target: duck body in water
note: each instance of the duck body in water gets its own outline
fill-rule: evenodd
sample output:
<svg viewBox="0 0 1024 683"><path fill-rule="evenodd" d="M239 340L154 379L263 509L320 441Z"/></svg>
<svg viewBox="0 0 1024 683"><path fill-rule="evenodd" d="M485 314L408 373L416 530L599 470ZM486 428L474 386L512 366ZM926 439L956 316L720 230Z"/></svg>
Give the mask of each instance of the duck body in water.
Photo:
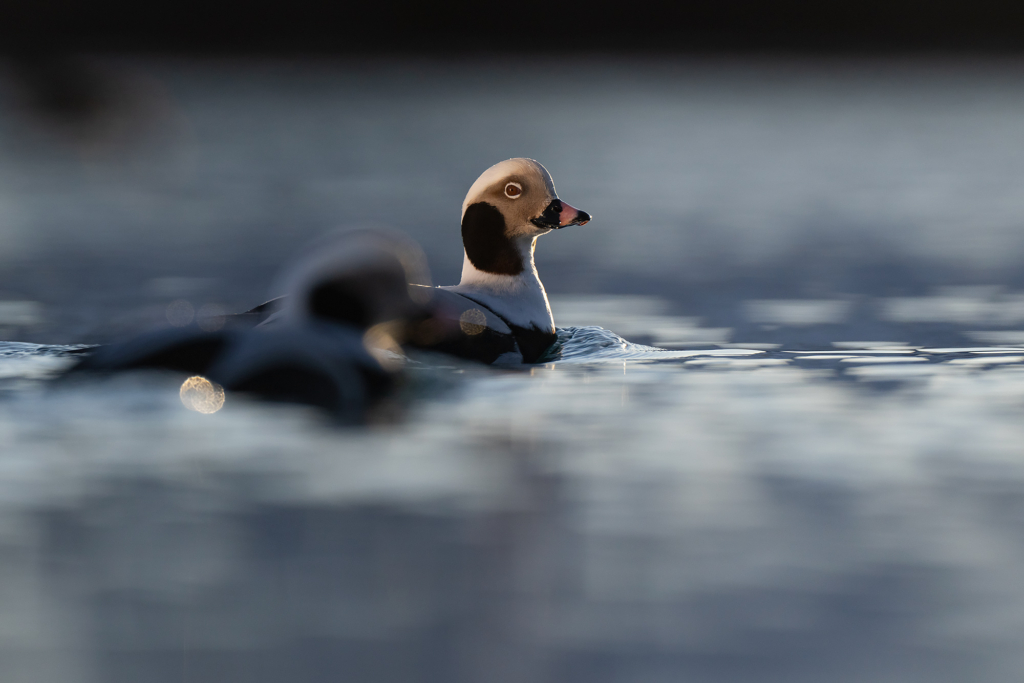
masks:
<svg viewBox="0 0 1024 683"><path fill-rule="evenodd" d="M584 225L591 219L590 215L573 207L559 199L550 175L543 165L531 159L516 158L501 162L486 170L471 187L463 203L461 227L464 250L462 277L459 285L440 288L472 301L501 320L515 339L518 354L500 356L495 360L528 363L536 363L557 340L552 312L534 260L537 239L551 231L574 225Z"/></svg>
<svg viewBox="0 0 1024 683"><path fill-rule="evenodd" d="M433 288L416 288L430 300L436 319L447 321L449 333L435 334L429 329L413 332L405 343L415 348L440 352L490 364L517 364L538 362L557 340L554 322L546 292L536 267L534 255L538 238L554 230L589 223L590 215L571 206L558 197L550 174L538 161L515 157L499 163L486 170L471 186L462 205L461 231L464 250L462 277L459 285ZM247 313L258 317L262 324L272 324L279 316L275 311L281 299L266 303Z"/></svg>

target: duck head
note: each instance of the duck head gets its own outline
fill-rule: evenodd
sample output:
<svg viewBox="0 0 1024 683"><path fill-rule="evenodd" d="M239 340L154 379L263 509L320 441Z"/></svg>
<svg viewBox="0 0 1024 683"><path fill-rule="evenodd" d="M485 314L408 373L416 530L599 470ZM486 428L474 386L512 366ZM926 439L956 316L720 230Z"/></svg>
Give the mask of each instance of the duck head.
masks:
<svg viewBox="0 0 1024 683"><path fill-rule="evenodd" d="M527 268L527 251L532 258L534 239L553 230L575 225L584 225L591 219L590 215L566 203L558 197L550 175L543 165L531 159L514 158L499 163L486 170L471 186L462 207L462 237L467 258L478 271L495 275L517 276Z"/></svg>

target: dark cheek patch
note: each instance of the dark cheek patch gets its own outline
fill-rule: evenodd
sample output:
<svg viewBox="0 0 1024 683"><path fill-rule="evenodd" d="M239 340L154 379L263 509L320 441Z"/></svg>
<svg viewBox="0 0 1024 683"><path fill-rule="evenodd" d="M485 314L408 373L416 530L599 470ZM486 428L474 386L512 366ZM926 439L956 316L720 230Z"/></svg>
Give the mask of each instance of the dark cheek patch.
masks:
<svg viewBox="0 0 1024 683"><path fill-rule="evenodd" d="M505 234L506 226L504 218L500 211L494 206L485 202L479 202L469 206L464 215L462 223L462 237L465 250L470 262L479 270L495 274L515 276L522 273L524 269L521 256L512 241Z"/></svg>

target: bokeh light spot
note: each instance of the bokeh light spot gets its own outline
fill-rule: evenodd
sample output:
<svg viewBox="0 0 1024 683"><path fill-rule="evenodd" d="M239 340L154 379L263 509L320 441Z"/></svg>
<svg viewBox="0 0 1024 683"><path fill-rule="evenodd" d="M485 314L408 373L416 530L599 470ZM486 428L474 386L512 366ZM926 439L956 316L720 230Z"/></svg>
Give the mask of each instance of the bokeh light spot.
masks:
<svg viewBox="0 0 1024 683"><path fill-rule="evenodd" d="M468 335L473 336L480 334L486 329L486 315L479 309L473 308L462 313L460 317L460 326L463 332Z"/></svg>
<svg viewBox="0 0 1024 683"><path fill-rule="evenodd" d="M206 414L211 414L217 412L223 407L225 400L225 392L221 386L200 376L194 376L187 379L182 385L179 393L182 403L187 409Z"/></svg>

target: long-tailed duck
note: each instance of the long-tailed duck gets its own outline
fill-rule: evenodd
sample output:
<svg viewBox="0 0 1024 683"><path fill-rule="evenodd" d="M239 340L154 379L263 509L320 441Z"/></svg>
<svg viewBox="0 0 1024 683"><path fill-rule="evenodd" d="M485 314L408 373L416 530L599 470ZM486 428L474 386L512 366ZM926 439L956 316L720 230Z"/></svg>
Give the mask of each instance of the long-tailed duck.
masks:
<svg viewBox="0 0 1024 683"><path fill-rule="evenodd" d="M557 340L550 306L533 259L537 238L555 229L586 224L592 217L559 199L549 172L539 162L530 159L515 158L498 163L485 171L471 186L463 203L461 227L464 252L462 279L457 286L437 287L410 283L410 295L430 305L431 318L410 331L403 341L404 345L441 352L486 363L535 363ZM267 326L289 316L304 315L307 306L332 307L337 286L309 285L308 289L319 294L294 305L285 304L286 297L274 299L243 314ZM340 260L350 265L346 287L371 286L370 280L360 279L358 264L362 257L358 251L346 254L332 250L317 258L318 268L308 269L303 276L313 284L319 276L316 271Z"/></svg>
<svg viewBox="0 0 1024 683"><path fill-rule="evenodd" d="M505 361L537 362L556 340L555 327L547 295L534 262L534 254L537 238L556 229L587 223L592 217L559 199L550 175L543 165L531 159L514 158L499 163L486 170L472 185L463 203L461 224L464 258L461 283L440 289L460 296L478 305L488 322L478 321L486 330L512 336L516 348L506 348L497 355L483 347L468 355L488 362ZM499 326L490 320L494 316L504 324Z"/></svg>

